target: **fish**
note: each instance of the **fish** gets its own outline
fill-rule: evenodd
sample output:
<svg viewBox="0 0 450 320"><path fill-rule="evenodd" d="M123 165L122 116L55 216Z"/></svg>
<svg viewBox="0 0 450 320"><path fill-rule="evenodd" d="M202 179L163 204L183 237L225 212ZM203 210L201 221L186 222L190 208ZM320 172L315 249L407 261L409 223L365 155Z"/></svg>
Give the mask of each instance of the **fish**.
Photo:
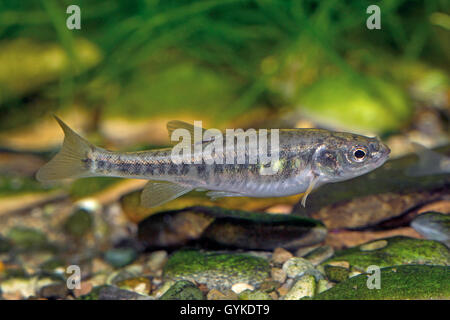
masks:
<svg viewBox="0 0 450 320"><path fill-rule="evenodd" d="M417 163L409 167L405 171L406 176L416 177L439 174L446 174L450 173L450 157L444 155L437 152L433 151L418 143L412 142L413 148L419 159Z"/></svg>
<svg viewBox="0 0 450 320"><path fill-rule="evenodd" d="M208 164L204 159L199 163L173 162L172 153L174 147L136 152L125 152L111 151L95 146L76 133L60 119L55 117L65 135L61 150L46 164L38 170L36 177L38 181L49 182L72 178L95 177L117 177L149 180L141 194L141 205L145 207L155 207L177 198L193 190L207 191L207 195L213 200L224 197L278 197L302 194L302 205L305 206L308 195L323 184L347 180L367 173L381 166L388 158L390 150L379 138L341 132L335 132L322 129L277 129L278 141L277 150L279 158L270 165L277 168L270 174L262 174L268 165L260 161L255 163L249 161L250 143L243 147L228 146L224 141L223 150L214 152L214 160L221 159L230 153L235 154L240 151L246 154L244 163L221 163L217 161ZM176 129L183 129L195 135L199 127L180 121L170 121L167 125L170 137ZM191 157L197 159L195 148L199 144L206 146L214 143L213 139L205 139L199 142L189 143L190 150L195 149ZM268 136L267 150L272 150L275 133L271 130ZM258 148L258 155L263 152Z"/></svg>
<svg viewBox="0 0 450 320"><path fill-rule="evenodd" d="M439 241L445 244L450 249L450 217L449 215L436 212L426 212L417 216L411 223L411 227L415 229L419 233L427 239Z"/></svg>

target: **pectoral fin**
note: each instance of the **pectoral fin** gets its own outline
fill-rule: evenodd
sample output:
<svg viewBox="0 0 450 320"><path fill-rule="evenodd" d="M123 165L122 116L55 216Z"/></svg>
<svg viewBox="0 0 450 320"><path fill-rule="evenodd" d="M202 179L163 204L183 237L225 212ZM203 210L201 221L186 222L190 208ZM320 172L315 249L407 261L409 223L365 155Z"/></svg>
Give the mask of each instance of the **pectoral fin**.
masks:
<svg viewBox="0 0 450 320"><path fill-rule="evenodd" d="M145 207L154 207L160 205L177 198L186 193L192 190L192 188L179 185L175 183L168 182L154 181L149 181L144 188L141 195L141 205Z"/></svg>
<svg viewBox="0 0 450 320"><path fill-rule="evenodd" d="M319 179L319 177L318 176L314 176L311 180L309 185L306 191L304 192L301 203L303 207L306 207L306 200L308 196L316 186Z"/></svg>

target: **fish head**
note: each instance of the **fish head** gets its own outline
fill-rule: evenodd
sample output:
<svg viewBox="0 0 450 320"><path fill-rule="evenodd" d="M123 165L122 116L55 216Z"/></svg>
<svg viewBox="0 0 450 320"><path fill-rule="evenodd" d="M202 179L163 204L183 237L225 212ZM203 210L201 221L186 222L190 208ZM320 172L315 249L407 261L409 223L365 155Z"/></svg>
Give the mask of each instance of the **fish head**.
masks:
<svg viewBox="0 0 450 320"><path fill-rule="evenodd" d="M317 175L321 176L321 180L325 182L334 182L347 180L370 172L384 164L389 157L390 149L378 137L369 137L348 133L335 133L317 148L314 156L315 158L313 171Z"/></svg>

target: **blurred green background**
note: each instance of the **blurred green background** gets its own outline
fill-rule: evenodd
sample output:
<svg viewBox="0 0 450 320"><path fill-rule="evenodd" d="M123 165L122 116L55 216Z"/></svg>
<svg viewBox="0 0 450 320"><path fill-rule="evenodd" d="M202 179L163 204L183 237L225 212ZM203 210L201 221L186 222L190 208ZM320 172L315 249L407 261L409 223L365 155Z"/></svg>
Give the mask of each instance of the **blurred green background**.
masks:
<svg viewBox="0 0 450 320"><path fill-rule="evenodd" d="M426 145L448 139L449 90L448 81L450 50L449 33L450 29L449 2L444 0L412 1L392 0L375 2L381 9L381 30L370 30L366 28L367 8L374 1L218 0L65 1L59 0L0 1L0 143L10 148L26 149L35 148L46 150L60 142L59 130L49 117L54 112L95 141L104 145L160 145L165 143L164 123L169 119L202 120L207 126L227 127L291 127L314 126L379 135L385 138L410 133ZM66 8L73 3L81 7L81 30L69 30L66 26Z"/></svg>

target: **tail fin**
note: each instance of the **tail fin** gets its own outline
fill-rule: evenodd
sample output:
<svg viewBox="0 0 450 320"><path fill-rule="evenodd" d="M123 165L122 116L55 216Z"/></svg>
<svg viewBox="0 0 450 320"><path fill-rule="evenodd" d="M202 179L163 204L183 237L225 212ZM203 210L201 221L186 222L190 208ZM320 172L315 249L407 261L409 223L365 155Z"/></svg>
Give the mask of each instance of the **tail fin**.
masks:
<svg viewBox="0 0 450 320"><path fill-rule="evenodd" d="M55 116L55 117L65 134L63 145L59 153L49 162L39 169L36 175L37 180L42 182L59 180L61 179L85 177L92 176L86 165L87 154L92 151L95 147L72 130L61 120Z"/></svg>

